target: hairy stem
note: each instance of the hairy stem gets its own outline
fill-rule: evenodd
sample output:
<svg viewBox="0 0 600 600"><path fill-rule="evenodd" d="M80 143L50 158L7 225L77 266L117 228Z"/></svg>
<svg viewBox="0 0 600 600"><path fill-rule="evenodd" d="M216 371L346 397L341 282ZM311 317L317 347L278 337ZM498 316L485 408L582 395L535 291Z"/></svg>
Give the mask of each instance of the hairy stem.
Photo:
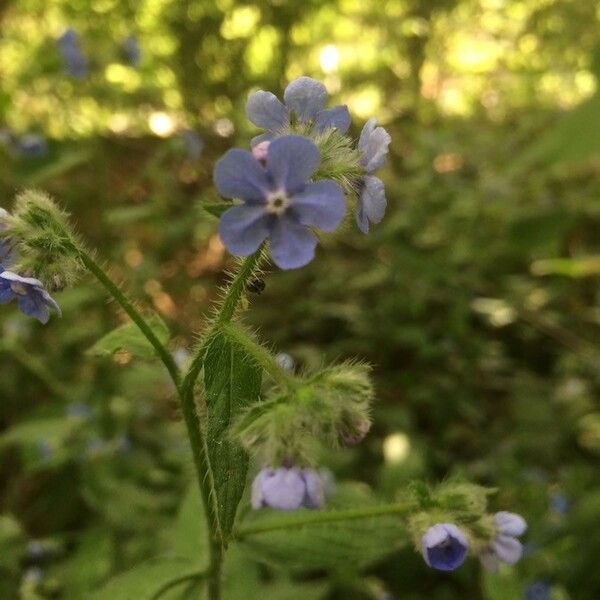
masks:
<svg viewBox="0 0 600 600"><path fill-rule="evenodd" d="M294 387L296 382L295 377L280 366L270 352L261 344L253 340L251 336L241 327L233 323L220 325L219 330L231 341L242 347L247 354L281 387L286 388Z"/></svg>
<svg viewBox="0 0 600 600"><path fill-rule="evenodd" d="M389 504L353 509L325 511L317 511L310 513L301 513L288 517L266 520L262 522L241 527L236 530L235 535L236 539L241 539L253 535L275 531L292 529L335 522L356 520L391 515L407 515L415 509L414 503L406 503L402 504Z"/></svg>
<svg viewBox="0 0 600 600"><path fill-rule="evenodd" d="M81 248L77 248L78 255L84 266L90 271L109 293L118 303L137 326L149 342L154 348L158 356L163 363L175 385L179 390L180 384L180 372L171 354L158 338L147 322L133 304L88 253Z"/></svg>

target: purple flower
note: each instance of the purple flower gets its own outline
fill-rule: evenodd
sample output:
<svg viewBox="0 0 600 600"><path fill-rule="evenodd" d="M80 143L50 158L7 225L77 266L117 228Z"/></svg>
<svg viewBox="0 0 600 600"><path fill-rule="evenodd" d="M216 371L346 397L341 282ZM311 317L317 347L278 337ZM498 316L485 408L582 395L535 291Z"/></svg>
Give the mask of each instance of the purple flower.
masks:
<svg viewBox="0 0 600 600"><path fill-rule="evenodd" d="M139 66L141 58L141 49L138 41L136 37L130 34L122 43L122 49L123 55L127 63L131 66L135 68Z"/></svg>
<svg viewBox="0 0 600 600"><path fill-rule="evenodd" d="M2 271L0 274L0 304L6 304L15 299L16 299L20 309L24 314L37 318L43 324L47 323L49 319L49 309L55 310L61 317L61 312L58 305L43 286L42 282L34 278L26 277L22 277L10 271Z"/></svg>
<svg viewBox="0 0 600 600"><path fill-rule="evenodd" d="M88 61L81 51L79 43L79 35L70 27L59 37L57 42L63 62L64 70L72 77L80 80L86 77L88 73Z"/></svg>
<svg viewBox="0 0 600 600"><path fill-rule="evenodd" d="M364 126L359 139L358 146L361 153L361 166L366 170L366 175L362 178L360 194L357 208L356 219L359 229L366 234L369 230L369 222L378 223L383 219L387 204L383 182L372 174L383 166L385 162L391 138L385 129L376 126L377 122L375 118L370 118Z"/></svg>
<svg viewBox="0 0 600 600"><path fill-rule="evenodd" d="M453 571L463 564L467 555L468 549L468 540L461 530L453 524L447 523L443 524L437 524L429 528L422 538L422 551L424 559L427 565L433 568L444 571Z"/></svg>
<svg viewBox="0 0 600 600"><path fill-rule="evenodd" d="M268 468L262 469L256 477L252 485L251 504L254 509L269 507L284 511L293 511L303 507L313 509L321 507L324 502L324 491L322 481L318 473L311 469L300 469L296 467L280 467L276 469Z"/></svg>
<svg viewBox="0 0 600 600"><path fill-rule="evenodd" d="M265 167L248 151L237 149L230 150L216 164L214 175L215 184L221 195L227 198L241 198L244 204L229 209L222 215L220 223L220 236L225 245L232 254L246 256L256 251L265 239L269 238L273 261L283 269L299 268L313 260L317 239L308 226L317 227L328 232L335 230L343 218L345 211L344 195L340 186L331 180L323 180L313 183L307 183L320 163L320 154L316 146L308 139L298 136L283 136L271 142Z"/></svg>
<svg viewBox="0 0 600 600"><path fill-rule="evenodd" d="M517 563L521 558L523 554L523 549L522 545L516 538L524 534L527 528L526 521L519 515L504 511L494 514L494 523L496 527L497 533L487 549L482 554L480 558L483 565L488 571L497 572L500 562L512 565Z"/></svg>
<svg viewBox="0 0 600 600"><path fill-rule="evenodd" d="M266 129L269 132L256 137L252 140L252 146L266 140L273 140L276 136L276 132L290 126L293 119L302 124L313 124L317 131L322 131L328 128L335 128L342 134L346 133L350 124L350 115L346 105L339 105L329 109L325 109L327 94L325 86L321 83L311 78L303 76L290 83L284 91L284 104L273 93L260 90L249 96L246 107L246 114L250 121L259 127Z"/></svg>

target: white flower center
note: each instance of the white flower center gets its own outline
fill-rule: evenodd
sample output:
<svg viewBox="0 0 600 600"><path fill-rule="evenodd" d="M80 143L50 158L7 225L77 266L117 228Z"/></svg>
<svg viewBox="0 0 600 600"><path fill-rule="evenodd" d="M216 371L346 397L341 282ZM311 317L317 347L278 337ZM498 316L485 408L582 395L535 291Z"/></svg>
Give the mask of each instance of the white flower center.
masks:
<svg viewBox="0 0 600 600"><path fill-rule="evenodd" d="M290 200L286 194L283 190L278 190L269 194L266 199L266 208L267 212L280 216L285 213L290 204Z"/></svg>

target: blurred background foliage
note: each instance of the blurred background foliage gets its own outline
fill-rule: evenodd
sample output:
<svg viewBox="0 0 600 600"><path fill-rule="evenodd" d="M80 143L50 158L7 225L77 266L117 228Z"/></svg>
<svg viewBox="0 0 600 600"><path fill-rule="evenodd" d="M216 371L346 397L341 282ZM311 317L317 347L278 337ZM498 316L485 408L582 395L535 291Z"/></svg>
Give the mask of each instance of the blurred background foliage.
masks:
<svg viewBox="0 0 600 600"><path fill-rule="evenodd" d="M231 599L261 593L270 598L342 598L597 599L600 595L600 536L598 371L600 242L600 5L592 0L261 0L1 0L0 5L0 203L9 210L14 192L28 185L47 189L73 214L78 229L110 264L113 275L168 323L177 360L184 361L230 261L216 235L216 220L202 206L218 199L211 187L213 161L231 145L245 145L254 131L243 115L247 93L259 87L280 94L288 81L304 73L324 81L331 94L351 109L355 136L366 119L375 114L392 135L391 158L385 173L389 210L385 221L367 238L350 226L323 244L314 263L298 272L272 273L247 319L301 366L356 356L372 361L378 394L374 429L360 448L322 457L337 478L363 480L390 500L415 476L432 482L457 473L499 489L493 507L521 512L530 524L525 559L495 579L482 575L474 560L450 578L433 572L407 547L370 566L363 576L337 573L327 584L319 572L294 576L310 585L272 584L274 572L263 564L229 577ZM0 316L0 598L85 598L109 577L165 550L182 528L172 526L191 476L187 443L168 379L152 360L93 344L126 317L88 280L56 295L65 316L42 328L7 305ZM56 41L69 28L76 30L87 73L78 79L69 74Z"/></svg>

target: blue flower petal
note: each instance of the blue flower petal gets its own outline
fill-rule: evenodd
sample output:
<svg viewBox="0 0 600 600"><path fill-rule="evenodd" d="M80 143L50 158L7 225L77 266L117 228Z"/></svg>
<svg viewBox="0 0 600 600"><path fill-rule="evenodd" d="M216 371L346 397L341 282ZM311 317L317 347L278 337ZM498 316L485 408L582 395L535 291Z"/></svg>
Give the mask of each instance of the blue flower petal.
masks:
<svg viewBox="0 0 600 600"><path fill-rule="evenodd" d="M58 317L62 317L62 312L59 306L56 302L50 295L47 290L42 288L43 289L39 289L39 293L43 302L48 308L52 309L56 312Z"/></svg>
<svg viewBox="0 0 600 600"><path fill-rule="evenodd" d="M314 120L319 112L324 108L327 98L327 92L325 86L321 83L309 77L303 76L290 83L285 90L284 95L284 101L288 108L294 111L299 121L303 123Z"/></svg>
<svg viewBox="0 0 600 600"><path fill-rule="evenodd" d="M297 510L301 506L305 493L305 483L299 470L295 467L289 468L282 467L270 472L270 476L264 477L261 482L263 498L263 505L265 505L279 510L290 511Z"/></svg>
<svg viewBox="0 0 600 600"><path fill-rule="evenodd" d="M25 315L37 318L42 324L46 324L49 319L49 311L40 298L33 294L25 296L17 296L18 305L20 309Z"/></svg>
<svg viewBox="0 0 600 600"><path fill-rule="evenodd" d="M499 532L504 535L516 537L524 534L527 528L527 524L524 518L517 514L505 511L500 511L494 515L494 522Z"/></svg>
<svg viewBox="0 0 600 600"><path fill-rule="evenodd" d="M383 127L376 127L377 123L376 118L370 118L363 128L358 143L358 147L362 154L361 163L367 172L371 174L384 165L388 151L388 147L391 141L391 137Z"/></svg>
<svg viewBox="0 0 600 600"><path fill-rule="evenodd" d="M284 216L278 219L271 233L271 252L273 260L277 266L283 269L293 269L301 267L309 263L314 257L317 240L314 234L303 225L286 216Z"/></svg>
<svg viewBox="0 0 600 600"><path fill-rule="evenodd" d="M305 483L306 489L302 504L305 508L314 509L319 508L325 503L325 497L323 481L318 473L313 469L303 469L302 474Z"/></svg>
<svg viewBox="0 0 600 600"><path fill-rule="evenodd" d="M357 224L360 230L365 234L369 232L369 221L375 223L379 223L384 217L387 205L384 186L383 182L377 177L366 175L364 179L363 187L358 202L356 217Z"/></svg>
<svg viewBox="0 0 600 600"><path fill-rule="evenodd" d="M308 184L302 192L293 196L291 200L291 208L301 224L314 226L328 232L335 230L344 217L346 206L343 191L339 185L331 180L322 180L315 183Z"/></svg>
<svg viewBox="0 0 600 600"><path fill-rule="evenodd" d="M329 109L320 111L317 116L316 121L316 126L320 131L331 127L337 129L340 134L345 134L349 128L351 119L349 111L346 105L339 105Z"/></svg>
<svg viewBox="0 0 600 600"><path fill-rule="evenodd" d="M290 195L302 190L309 179L317 169L320 162L320 154L315 144L308 139L300 136L292 135L283 136L272 141L268 152L266 168L274 183L276 188L283 188Z"/></svg>
<svg viewBox="0 0 600 600"><path fill-rule="evenodd" d="M231 254L241 256L247 256L256 251L269 234L269 218L262 205L245 205L234 207L225 212L220 219L219 232L221 239Z"/></svg>
<svg viewBox="0 0 600 600"><path fill-rule="evenodd" d="M9 285L0 284L0 304L6 304L12 301L16 297L15 293L11 290Z"/></svg>
<svg viewBox="0 0 600 600"><path fill-rule="evenodd" d="M521 543L512 536L498 535L493 541L491 545L493 550L501 561L511 565L517 563L523 555L523 549Z"/></svg>
<svg viewBox="0 0 600 600"><path fill-rule="evenodd" d="M453 524L449 523L437 524L429 528L422 538L422 552L427 565L442 571L452 571L462 565L466 558L468 550L468 541L460 529Z"/></svg>
<svg viewBox="0 0 600 600"><path fill-rule="evenodd" d="M270 92L259 90L249 96L246 106L246 113L249 120L259 127L270 130L276 130L289 124L288 110L275 95Z"/></svg>
<svg viewBox="0 0 600 600"><path fill-rule="evenodd" d="M268 191L269 185L265 171L253 156L251 152L239 149L231 149L216 164L214 172L214 182L220 194L227 198L241 198L247 200L262 200Z"/></svg>

